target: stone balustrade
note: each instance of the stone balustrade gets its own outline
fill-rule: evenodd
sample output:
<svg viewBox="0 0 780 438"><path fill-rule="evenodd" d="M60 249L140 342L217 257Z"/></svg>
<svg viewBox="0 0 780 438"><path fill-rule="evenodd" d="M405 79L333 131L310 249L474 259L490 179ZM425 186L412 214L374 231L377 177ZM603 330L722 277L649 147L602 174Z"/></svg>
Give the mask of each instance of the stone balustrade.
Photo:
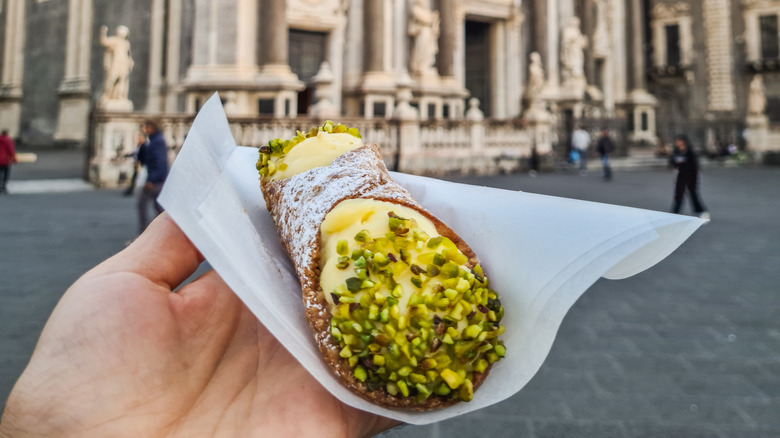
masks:
<svg viewBox="0 0 780 438"><path fill-rule="evenodd" d="M513 172L526 168L534 146L541 158L550 153L550 125L548 121L525 122L521 120L415 120L343 118L338 122L358 128L365 141L374 142L381 146L386 164L392 170L424 175L473 174L481 175ZM110 188L125 185L133 172L133 153L136 149L141 124L147 117L157 121L169 146L172 163L183 144L194 117L190 115L153 115L138 113L112 113L96 112L93 116L89 168L89 179L95 186ZM274 138L291 138L296 130L318 125L321 121L309 118L285 118L229 118L230 128L237 144L245 146L259 147Z"/></svg>

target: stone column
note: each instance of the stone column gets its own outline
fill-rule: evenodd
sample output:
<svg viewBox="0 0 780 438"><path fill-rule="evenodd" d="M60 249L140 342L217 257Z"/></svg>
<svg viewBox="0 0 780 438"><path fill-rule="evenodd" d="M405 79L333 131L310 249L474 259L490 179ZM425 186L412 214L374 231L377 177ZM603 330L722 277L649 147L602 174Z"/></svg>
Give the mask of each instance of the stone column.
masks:
<svg viewBox="0 0 780 438"><path fill-rule="evenodd" d="M3 66L0 84L0 127L8 129L11 137L19 136L24 60L26 0L6 0L6 16L3 58Z"/></svg>
<svg viewBox="0 0 780 438"><path fill-rule="evenodd" d="M507 21L507 77L507 117L511 118L520 116L522 105L522 97L524 93L524 72L525 61L521 45L522 27L524 16L518 3L513 8L511 13Z"/></svg>
<svg viewBox="0 0 780 438"><path fill-rule="evenodd" d="M377 116L375 109L383 107L384 117L389 118L392 114L395 104L396 72L392 72L392 57L393 53L391 44L393 40L393 5L387 0L369 0L364 2L363 19L364 36L366 40L365 55L363 69L364 73L361 81L362 111L365 117L369 118Z"/></svg>
<svg viewBox="0 0 780 438"><path fill-rule="evenodd" d="M384 71L384 47L385 33L384 6L385 0L370 0L364 3L364 25L367 47L365 62L365 72L379 72Z"/></svg>
<svg viewBox="0 0 780 438"><path fill-rule="evenodd" d="M644 16L641 0L631 0L628 4L629 9L627 18L631 25L631 33L627 35L628 39L625 49L625 59L630 60L628 80L629 93L627 101L634 129L629 135L632 141L652 146L657 140L655 122L655 110L657 103L655 97L648 92L647 87L646 73L647 69L644 47L645 43L645 36L643 30L643 24L649 18ZM628 153L632 155L650 152L633 147Z"/></svg>
<svg viewBox="0 0 780 438"><path fill-rule="evenodd" d="M264 69L274 66L289 71L288 56L288 35L289 29L286 17L286 0L265 0L263 4L264 8L263 13L262 37L265 45L263 65Z"/></svg>
<svg viewBox="0 0 780 438"><path fill-rule="evenodd" d="M559 51L559 33L561 28L558 15L558 4L557 0L550 1L546 0L537 0L536 4L537 10L541 9L545 11L545 25L540 26L544 33L543 35L544 47L540 47L546 65L548 81L548 85L552 92L557 92L560 84Z"/></svg>
<svg viewBox="0 0 780 438"><path fill-rule="evenodd" d="M305 86L291 70L288 60L289 54L289 28L286 15L287 7L287 0L264 0L261 13L262 27L262 43L264 47L264 56L263 63L256 81L262 89L268 90L264 97L274 100L274 115L278 117L297 116L297 91L303 90Z"/></svg>
<svg viewBox="0 0 780 438"><path fill-rule="evenodd" d="M92 15L93 9L92 0L69 0L68 21L66 44L65 75L58 89L59 103L59 109L56 129L54 135L55 142L59 143L84 145L88 136L88 122L90 107L90 65L92 37Z"/></svg>
<svg viewBox="0 0 780 438"><path fill-rule="evenodd" d="M647 68L645 60L644 41L645 36L643 30L644 18L641 4L641 0L632 0L629 2L630 10L631 33L627 35L630 39L630 43L626 57L629 61L631 66L630 85L631 89L647 89L646 78L646 72Z"/></svg>
<svg viewBox="0 0 780 438"><path fill-rule="evenodd" d="M168 0L168 9L167 46L165 64L165 98L163 111L169 113L180 111L178 100L180 89L180 59L181 49L182 13L182 0Z"/></svg>
<svg viewBox="0 0 780 438"><path fill-rule="evenodd" d="M162 112L162 99L164 79L163 72L163 52L165 40L164 36L165 32L165 0L152 0L150 15L150 36L149 67L148 71L149 81L147 103L146 108L147 112L156 113Z"/></svg>
<svg viewBox="0 0 780 438"><path fill-rule="evenodd" d="M734 111L736 107L733 75L732 36L730 1L726 0L710 0L703 3L704 13L704 20L706 35L706 57L709 83L708 92L709 111Z"/></svg>
<svg viewBox="0 0 780 438"><path fill-rule="evenodd" d="M440 0L439 5L440 21L439 51L437 57L437 64L439 75L443 77L455 77L454 65L455 45L457 34L457 26L461 24L457 20L455 8L455 4L456 0Z"/></svg>

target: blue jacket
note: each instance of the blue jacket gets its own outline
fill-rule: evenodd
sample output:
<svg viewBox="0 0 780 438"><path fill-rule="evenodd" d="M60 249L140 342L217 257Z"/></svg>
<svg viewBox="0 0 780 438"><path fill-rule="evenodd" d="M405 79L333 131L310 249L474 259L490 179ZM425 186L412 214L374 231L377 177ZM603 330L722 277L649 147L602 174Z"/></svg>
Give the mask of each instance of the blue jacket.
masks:
<svg viewBox="0 0 780 438"><path fill-rule="evenodd" d="M166 143L162 133L159 132L149 135L149 140L141 146L138 152L138 161L147 167L147 182L154 183L160 183L164 182L168 174L168 152Z"/></svg>

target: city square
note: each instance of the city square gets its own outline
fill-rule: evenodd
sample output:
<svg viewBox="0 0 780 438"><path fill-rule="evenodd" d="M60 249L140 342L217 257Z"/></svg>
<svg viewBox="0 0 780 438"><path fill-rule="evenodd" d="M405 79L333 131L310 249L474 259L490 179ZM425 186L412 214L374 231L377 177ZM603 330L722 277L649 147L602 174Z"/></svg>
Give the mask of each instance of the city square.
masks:
<svg viewBox="0 0 780 438"><path fill-rule="evenodd" d="M780 169L769 167L742 167L705 163L701 193L713 219L664 261L637 276L618 281L601 280L594 284L567 314L550 354L539 372L524 389L507 401L459 418L427 426L404 426L379 435L385 437L495 436L500 437L768 437L780 435L778 411L780 407L780 339L776 317L780 309L778 291L780 257L777 194L780 187ZM41 154L38 163L20 164L13 171L18 192L1 198L0 220L4 245L12 250L0 253L5 278L0 296L0 359L0 398L4 401L29 358L40 331L64 290L89 268L121 250L135 237L134 198L123 197L119 190L96 190L87 185L75 187L67 182L80 178L82 155L75 153ZM602 182L599 167L592 166L586 177L568 170L531 176L525 174L452 178L459 182L664 211L670 207L673 175L668 169L616 171L614 181Z"/></svg>

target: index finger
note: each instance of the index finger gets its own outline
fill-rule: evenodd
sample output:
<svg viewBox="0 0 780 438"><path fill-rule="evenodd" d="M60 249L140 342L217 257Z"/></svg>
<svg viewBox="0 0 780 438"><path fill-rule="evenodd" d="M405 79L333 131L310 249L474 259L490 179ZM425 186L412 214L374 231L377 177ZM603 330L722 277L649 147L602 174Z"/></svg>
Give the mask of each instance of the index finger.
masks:
<svg viewBox="0 0 780 438"><path fill-rule="evenodd" d="M164 212L154 220L144 232L128 247L99 266L96 270L102 273L121 272L132 272L143 276L156 283L162 284L172 290L194 273L204 258L168 214Z"/></svg>

